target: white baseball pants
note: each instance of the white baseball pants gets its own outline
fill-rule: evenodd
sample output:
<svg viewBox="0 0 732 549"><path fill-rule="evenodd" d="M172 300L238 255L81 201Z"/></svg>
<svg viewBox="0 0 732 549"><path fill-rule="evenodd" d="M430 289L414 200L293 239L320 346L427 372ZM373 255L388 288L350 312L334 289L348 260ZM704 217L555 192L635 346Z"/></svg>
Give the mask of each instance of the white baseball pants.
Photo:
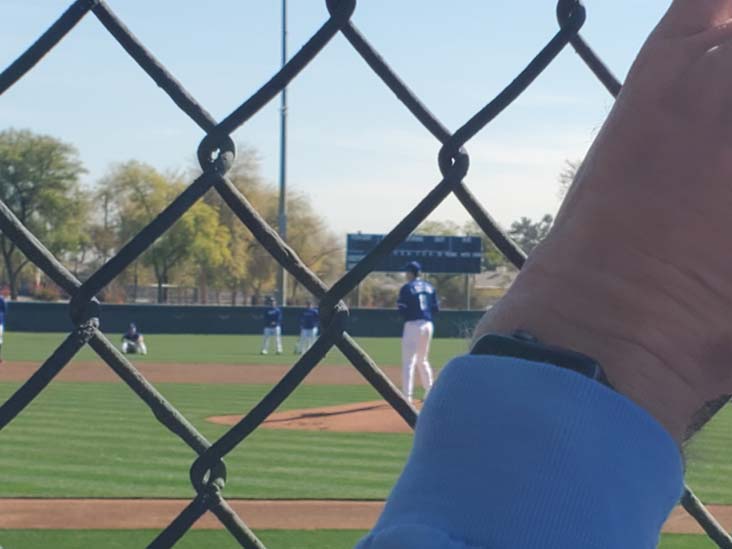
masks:
<svg viewBox="0 0 732 549"><path fill-rule="evenodd" d="M425 320L405 321L402 339L402 392L409 402L413 401L414 378L415 367L418 370L422 385L425 391L425 396L432 386L434 376L428 360L429 347L433 332L433 322Z"/></svg>
<svg viewBox="0 0 732 549"><path fill-rule="evenodd" d="M122 343L122 352L125 354L140 354L147 355L147 350L146 345L141 341L135 342L128 340L124 340Z"/></svg>
<svg viewBox="0 0 732 549"><path fill-rule="evenodd" d="M297 344L296 351L297 353L302 354L306 352L314 343L317 337L318 333L318 327L310 329L302 328L300 334L300 338Z"/></svg>
<svg viewBox="0 0 732 549"><path fill-rule="evenodd" d="M281 329L280 325L276 327L265 327L263 337L262 353L265 354L269 351L270 342L273 337L275 338L276 350L277 353L282 353Z"/></svg>

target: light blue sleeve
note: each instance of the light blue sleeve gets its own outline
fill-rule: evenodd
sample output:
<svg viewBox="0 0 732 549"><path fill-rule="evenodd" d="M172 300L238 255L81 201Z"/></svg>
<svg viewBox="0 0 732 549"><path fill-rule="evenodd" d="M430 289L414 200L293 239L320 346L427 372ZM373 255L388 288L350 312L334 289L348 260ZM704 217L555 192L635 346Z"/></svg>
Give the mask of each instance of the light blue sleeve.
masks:
<svg viewBox="0 0 732 549"><path fill-rule="evenodd" d="M410 457L373 531L356 546L361 549L655 549L663 523L682 493L683 466L679 450L667 431L640 407L619 394L579 374L552 366L511 358L483 356L457 357L443 370L418 419L413 448Z"/></svg>

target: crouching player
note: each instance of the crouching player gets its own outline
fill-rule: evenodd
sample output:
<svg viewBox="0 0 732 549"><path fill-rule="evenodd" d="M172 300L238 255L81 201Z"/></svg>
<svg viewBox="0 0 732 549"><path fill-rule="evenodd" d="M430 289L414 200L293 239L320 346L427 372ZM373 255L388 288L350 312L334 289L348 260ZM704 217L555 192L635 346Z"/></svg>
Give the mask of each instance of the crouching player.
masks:
<svg viewBox="0 0 732 549"><path fill-rule="evenodd" d="M138 354L147 355L147 349L145 344L143 335L138 330L135 323L130 323L128 330L122 337L122 342L121 349L124 354Z"/></svg>

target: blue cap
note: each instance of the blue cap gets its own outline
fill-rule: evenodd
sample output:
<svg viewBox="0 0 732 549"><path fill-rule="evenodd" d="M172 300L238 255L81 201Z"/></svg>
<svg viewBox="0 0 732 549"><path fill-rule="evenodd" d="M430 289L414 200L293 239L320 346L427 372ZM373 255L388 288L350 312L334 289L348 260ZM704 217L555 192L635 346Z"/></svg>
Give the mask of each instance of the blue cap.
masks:
<svg viewBox="0 0 732 549"><path fill-rule="evenodd" d="M422 268L419 262L415 261L410 261L405 267L405 271L410 272L414 274L418 274L421 270Z"/></svg>

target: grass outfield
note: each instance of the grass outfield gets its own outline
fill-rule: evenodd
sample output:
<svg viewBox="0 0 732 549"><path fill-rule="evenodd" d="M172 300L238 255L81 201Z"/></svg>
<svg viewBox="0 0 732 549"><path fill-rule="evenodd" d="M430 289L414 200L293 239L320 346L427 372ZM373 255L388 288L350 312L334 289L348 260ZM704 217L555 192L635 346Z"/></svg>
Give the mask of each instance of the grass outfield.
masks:
<svg viewBox="0 0 732 549"><path fill-rule="evenodd" d="M707 503L732 504L732 463L729 458L732 451L732 407L728 404L693 440L685 450L687 465L687 481L690 487Z"/></svg>
<svg viewBox="0 0 732 549"><path fill-rule="evenodd" d="M296 358L293 352L296 340L295 336L285 336L283 340L284 354L259 355L262 339L259 335L184 335L154 334L145 336L149 353L145 356L133 356L133 362L190 363L236 364L293 364ZM24 361L43 362L63 340L68 334L11 332L6 333L2 356L9 361ZM359 342L379 365L397 365L401 364L400 351L400 340L396 338L357 338ZM434 366L441 366L452 358L467 351L468 340L442 338L433 340L430 359ZM325 357L324 364L348 364L344 356L338 350L333 350ZM79 360L94 360L99 358L88 348L84 348L77 356ZM107 334L113 343L119 343L120 334Z"/></svg>
<svg viewBox="0 0 732 549"><path fill-rule="evenodd" d="M16 496L79 497L186 497L192 494L187 472L194 455L179 439L160 426L139 399L124 384L53 383L23 413L0 432L0 469L3 473L0 497ZM229 477L225 495L246 498L334 498L383 499L401 468L411 443L411 434L391 434L339 433L259 430L227 458ZM732 504L732 463L728 460L732 443L732 409L726 407L686 449L688 468L687 480L700 497L708 503ZM158 384L159 389L210 441L224 433L226 428L204 421L209 415L244 414L270 389L265 385L222 385ZM369 386L307 386L300 387L282 406L283 410L368 401L378 397ZM0 383L0 401L17 389L17 383Z"/></svg>
<svg viewBox="0 0 732 549"><path fill-rule="evenodd" d="M0 546L4 549L75 549L82 547L103 547L107 549L128 549L146 546L159 532L150 530L108 531L0 530ZM365 532L345 530L287 531L270 531L257 531L261 540L271 549L351 549ZM179 549L230 549L241 548L226 531L203 531L189 531L175 547ZM665 535L662 539L659 549L712 549L717 546L702 536Z"/></svg>
<svg viewBox="0 0 732 549"><path fill-rule="evenodd" d="M162 427L137 397L123 384L57 383L49 386L23 413L0 432L0 496L89 497L187 497L194 495L187 475L195 454L174 435ZM225 496L244 498L323 498L384 499L400 471L411 444L411 434L334 433L272 430L259 430L226 458L229 473ZM217 385L161 384L157 387L210 441L223 434L227 428L204 421L210 415L243 413L251 408L270 387L254 385ZM367 386L302 386L286 402L281 409L295 409L373 400L377 394ZM1 383L0 400L5 399L18 384Z"/></svg>
<svg viewBox="0 0 732 549"><path fill-rule="evenodd" d="M659 549L718 549L718 546L705 536L693 535L664 535L659 546Z"/></svg>
<svg viewBox="0 0 732 549"><path fill-rule="evenodd" d="M129 549L146 547L160 532L155 530L137 530L121 531L117 530L85 531L39 530L0 530L0 548L5 549L75 549L84 548ZM350 549L366 533L361 531L343 530L287 531L270 530L255 532L261 541L272 549ZM226 531L194 530L189 532L175 545L175 549L233 549L242 547Z"/></svg>

